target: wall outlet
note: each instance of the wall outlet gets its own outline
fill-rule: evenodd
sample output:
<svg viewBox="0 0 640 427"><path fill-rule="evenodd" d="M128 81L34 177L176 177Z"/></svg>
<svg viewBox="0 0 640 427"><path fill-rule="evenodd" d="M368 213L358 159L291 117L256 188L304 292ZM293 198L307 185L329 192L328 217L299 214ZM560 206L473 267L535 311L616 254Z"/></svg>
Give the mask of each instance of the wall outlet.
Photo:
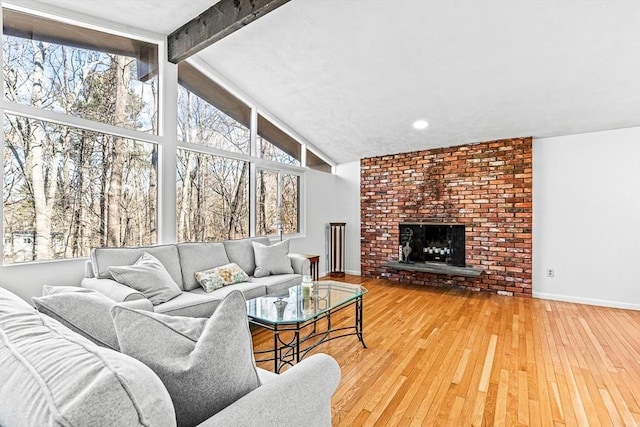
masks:
<svg viewBox="0 0 640 427"><path fill-rule="evenodd" d="M546 276L549 277L554 277L555 273L554 269L547 269L546 272Z"/></svg>

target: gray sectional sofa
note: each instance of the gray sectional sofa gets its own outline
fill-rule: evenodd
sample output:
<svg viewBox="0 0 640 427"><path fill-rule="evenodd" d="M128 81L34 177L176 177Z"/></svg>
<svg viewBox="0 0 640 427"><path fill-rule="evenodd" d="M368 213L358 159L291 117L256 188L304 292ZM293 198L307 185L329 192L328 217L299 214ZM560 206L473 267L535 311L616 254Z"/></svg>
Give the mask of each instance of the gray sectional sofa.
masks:
<svg viewBox="0 0 640 427"><path fill-rule="evenodd" d="M116 281L110 272L109 267L131 265L145 252L151 254L161 262L182 291L180 295L153 307L155 312L170 315L196 317L209 317L221 300L233 290L240 290L247 299L265 295L278 294L301 282L301 276L310 274L310 261L299 254L288 254L293 273L272 275L257 278L252 276L256 267L253 242L269 245L270 241L265 237L259 237L212 243L183 243L131 248L93 248L90 260L86 265L85 276L81 283L82 287L96 290L118 302L128 301L146 298L142 293ZM209 293L205 292L195 278L194 273L231 263L239 265L250 277L249 281L230 285Z"/></svg>
<svg viewBox="0 0 640 427"><path fill-rule="evenodd" d="M324 354L311 355L279 376L255 367L243 298L239 292L231 292L208 319L169 316L133 308L130 303L118 304L97 292L76 287L58 294L33 299L40 311L7 290L0 288L0 425L8 427L31 426L151 426L155 427L192 426L290 426L329 427L331 423L331 398L340 380L340 370L334 359ZM110 328L120 344L120 351L99 344L104 340L94 340ZM234 384L251 379L252 385L238 393ZM44 306L50 310L56 307L57 318L45 314Z"/></svg>

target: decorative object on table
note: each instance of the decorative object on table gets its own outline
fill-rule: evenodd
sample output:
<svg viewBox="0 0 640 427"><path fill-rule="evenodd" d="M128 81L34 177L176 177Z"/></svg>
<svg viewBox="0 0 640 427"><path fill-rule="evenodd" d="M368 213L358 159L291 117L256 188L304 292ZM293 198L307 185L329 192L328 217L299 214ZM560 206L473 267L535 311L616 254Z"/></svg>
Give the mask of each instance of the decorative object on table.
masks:
<svg viewBox="0 0 640 427"><path fill-rule="evenodd" d="M308 299L311 297L311 293L313 285L313 281L311 276L307 275L304 275L302 281L301 285L302 291L302 295L303 299Z"/></svg>
<svg viewBox="0 0 640 427"><path fill-rule="evenodd" d="M342 222L332 222L330 225L330 276L339 276L341 277L345 275L345 237L346 237L345 233L346 223Z"/></svg>
<svg viewBox="0 0 640 427"><path fill-rule="evenodd" d="M277 311L277 319L279 320L283 319L284 313L284 311L288 303L288 302L281 297L279 297L274 303L275 306Z"/></svg>

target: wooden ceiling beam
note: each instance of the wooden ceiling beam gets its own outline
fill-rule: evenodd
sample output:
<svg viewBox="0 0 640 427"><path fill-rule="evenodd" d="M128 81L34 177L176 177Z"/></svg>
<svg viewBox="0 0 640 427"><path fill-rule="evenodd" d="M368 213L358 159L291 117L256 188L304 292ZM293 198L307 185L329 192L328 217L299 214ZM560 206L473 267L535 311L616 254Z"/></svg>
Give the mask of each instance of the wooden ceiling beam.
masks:
<svg viewBox="0 0 640 427"><path fill-rule="evenodd" d="M255 20L286 3L291 0L222 0L198 16L171 33L167 38L168 48L168 60L175 64L182 61Z"/></svg>

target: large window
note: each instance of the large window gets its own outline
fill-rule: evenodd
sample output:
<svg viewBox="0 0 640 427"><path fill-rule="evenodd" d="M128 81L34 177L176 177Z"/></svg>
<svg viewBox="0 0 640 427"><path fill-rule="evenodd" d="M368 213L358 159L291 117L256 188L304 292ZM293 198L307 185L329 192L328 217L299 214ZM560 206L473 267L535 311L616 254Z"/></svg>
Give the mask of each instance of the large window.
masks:
<svg viewBox="0 0 640 427"><path fill-rule="evenodd" d="M26 106L19 109L28 113L8 113L3 116L4 139L3 178L3 264L87 256L92 246L129 246L157 243L157 145L151 141L145 141L143 136L157 133L158 78L157 73L157 49L155 45L108 34L3 8L3 69L4 103ZM73 117L90 120L85 128L79 127ZM113 126L130 130L112 134ZM49 111L59 113L52 122ZM143 138L121 136L128 133L138 135Z"/></svg>
<svg viewBox="0 0 640 427"><path fill-rule="evenodd" d="M249 166L247 162L186 150L179 149L177 167L177 241L216 241L246 237L249 237Z"/></svg>
<svg viewBox="0 0 640 427"><path fill-rule="evenodd" d="M4 264L22 262L88 256L91 247L104 246L148 245L156 242L157 157L156 145L14 115L5 115L4 122L5 151L4 156L3 194Z"/></svg>
<svg viewBox="0 0 640 427"><path fill-rule="evenodd" d="M157 60L157 47L154 45L54 21L4 8L3 19L4 93L7 100L127 128L157 134L157 101L158 97Z"/></svg>

